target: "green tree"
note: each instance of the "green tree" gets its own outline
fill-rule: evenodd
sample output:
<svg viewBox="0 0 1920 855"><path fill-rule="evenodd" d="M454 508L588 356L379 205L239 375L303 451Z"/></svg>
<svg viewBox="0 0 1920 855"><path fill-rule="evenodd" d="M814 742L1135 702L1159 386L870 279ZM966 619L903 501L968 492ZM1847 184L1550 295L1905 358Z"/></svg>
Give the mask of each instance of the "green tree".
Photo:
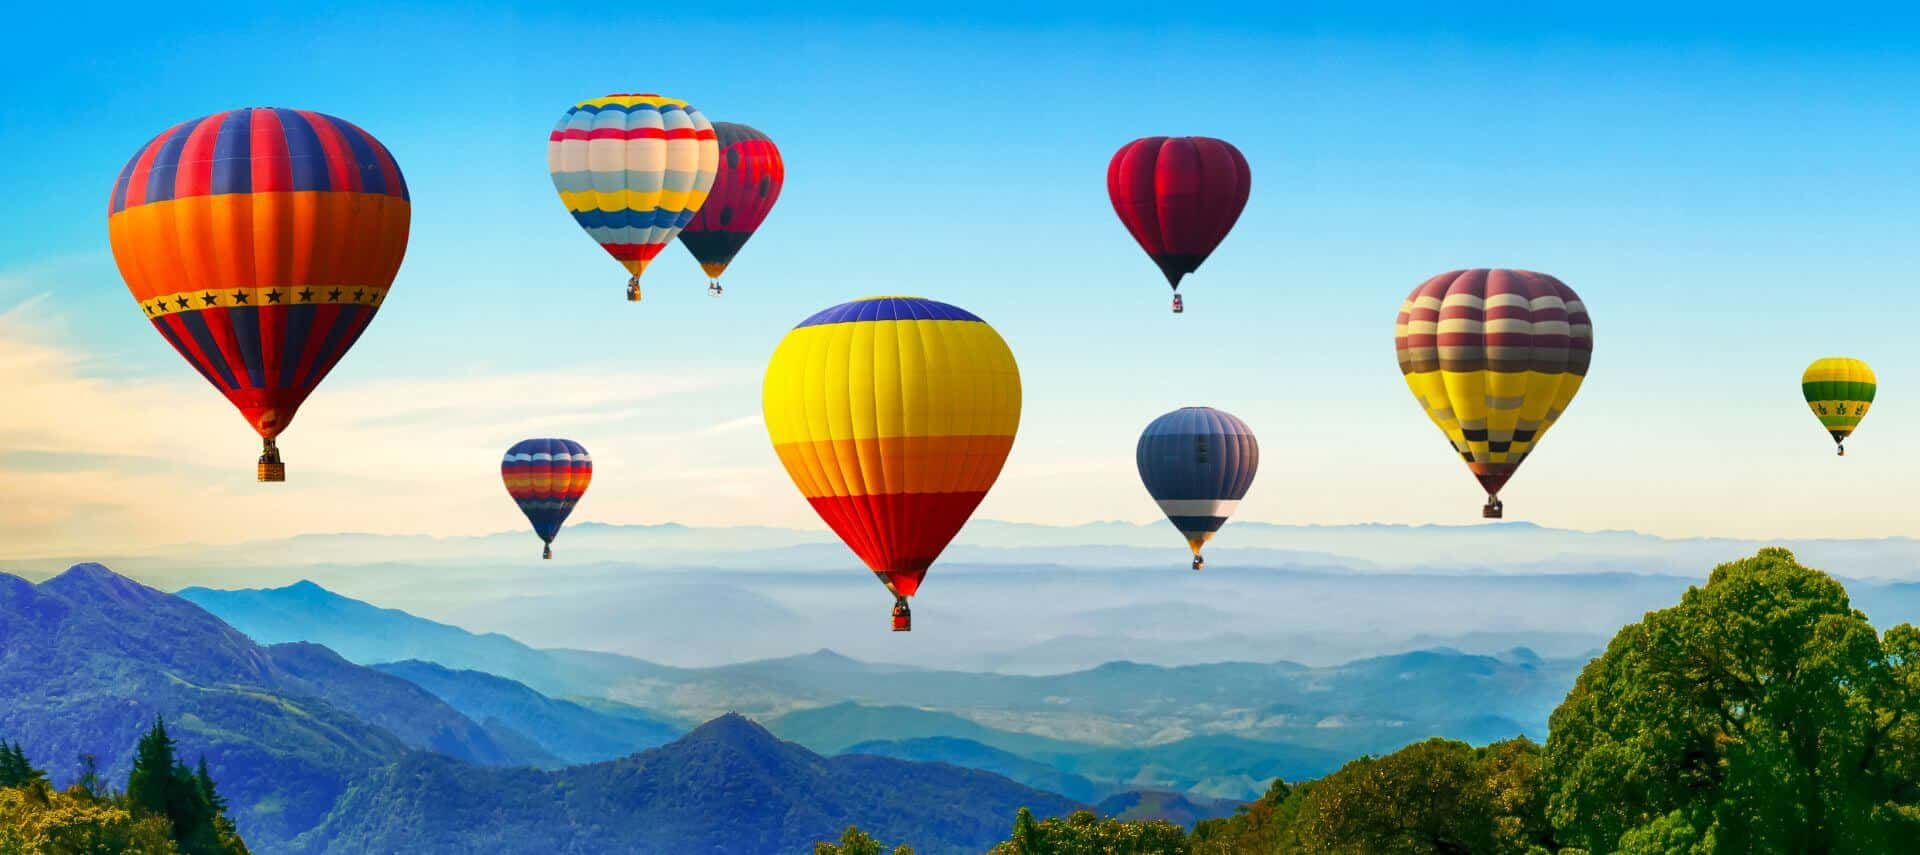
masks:
<svg viewBox="0 0 1920 855"><path fill-rule="evenodd" d="M149 814L171 818L170 807L178 800L174 797L175 744L165 729L164 720L156 718L154 725L139 741L128 781L126 795L132 806Z"/></svg>
<svg viewBox="0 0 1920 855"><path fill-rule="evenodd" d="M844 831L838 844L826 842L816 843L814 851L816 855L882 855L887 851L883 845L855 826L850 825ZM912 848L904 844L891 849L891 855L914 855Z"/></svg>
<svg viewBox="0 0 1920 855"><path fill-rule="evenodd" d="M1301 804L1307 792L1315 786L1315 782L1305 782L1296 786L1276 778L1261 798L1238 808L1232 817L1199 821L1190 838L1195 855L1241 855L1245 853L1296 853L1302 851L1295 826Z"/></svg>
<svg viewBox="0 0 1920 855"><path fill-rule="evenodd" d="M988 855L1188 855L1192 851L1184 828L1164 821L1125 821L1098 818L1092 811L1077 811L1064 819L1056 817L1035 823L1030 812L1023 808L1017 814L1013 836L991 849Z"/></svg>
<svg viewBox="0 0 1920 855"><path fill-rule="evenodd" d="M45 772L33 766L19 744L0 741L0 787L24 787L46 780Z"/></svg>
<svg viewBox="0 0 1920 855"><path fill-rule="evenodd" d="M1552 845L1551 833L1544 819L1544 800L1539 791L1540 748L1522 737L1477 749L1456 740L1430 739L1378 758L1366 757L1349 763L1302 794L1292 824L1298 852L1363 854L1370 855L1520 855Z"/></svg>
<svg viewBox="0 0 1920 855"><path fill-rule="evenodd" d="M197 772L178 760L176 745L159 719L139 741L128 782L126 798L131 808L139 813L166 818L180 851L189 855L220 855L246 851L230 820L224 816L225 800L218 793L202 757Z"/></svg>
<svg viewBox="0 0 1920 855"><path fill-rule="evenodd" d="M1920 648L1920 633L1904 624L1879 637L1836 580L1801 565L1784 549L1764 549L1753 557L1714 568L1706 585L1689 589L1676 607L1649 613L1617 634L1603 656L1588 665L1552 719L1547 747L1548 811L1560 842L1596 852L1744 853L1748 852L1867 853L1920 851Z"/></svg>

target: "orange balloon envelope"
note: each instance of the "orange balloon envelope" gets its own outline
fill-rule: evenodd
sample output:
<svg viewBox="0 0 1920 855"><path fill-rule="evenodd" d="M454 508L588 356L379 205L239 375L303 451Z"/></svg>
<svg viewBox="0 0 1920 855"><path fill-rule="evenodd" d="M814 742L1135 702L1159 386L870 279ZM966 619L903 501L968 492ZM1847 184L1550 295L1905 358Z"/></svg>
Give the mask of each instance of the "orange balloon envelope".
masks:
<svg viewBox="0 0 1920 855"><path fill-rule="evenodd" d="M1019 420L1021 393L1018 369L1007 343L980 318L951 305L914 297L875 297L843 304L813 315L787 334L770 361L763 388L763 412L772 443L783 465L814 509L895 595L894 629L910 629L906 598L915 594L927 571L992 487L1010 450Z"/></svg>
<svg viewBox="0 0 1920 855"><path fill-rule="evenodd" d="M368 133L341 119L300 109L250 108L220 113L176 125L142 147L120 173L112 190L108 220L111 244L119 270L143 312L164 338L235 406L264 440L257 473L262 482L285 479L276 442L303 402L360 336L382 304L404 256L410 223L410 202L403 176L390 152Z"/></svg>

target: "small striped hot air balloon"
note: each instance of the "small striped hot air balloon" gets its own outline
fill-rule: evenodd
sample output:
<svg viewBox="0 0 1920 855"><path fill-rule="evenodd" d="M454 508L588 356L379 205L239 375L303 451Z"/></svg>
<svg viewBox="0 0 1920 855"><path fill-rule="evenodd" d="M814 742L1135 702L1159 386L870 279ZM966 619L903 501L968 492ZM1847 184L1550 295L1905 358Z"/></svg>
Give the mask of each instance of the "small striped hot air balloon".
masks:
<svg viewBox="0 0 1920 855"><path fill-rule="evenodd" d="M501 472L507 491L527 518L544 544L542 559L552 559L551 544L570 513L584 495L592 476L592 460L585 448L573 440L553 438L526 439L511 447L502 459Z"/></svg>
<svg viewBox="0 0 1920 855"><path fill-rule="evenodd" d="M626 295L631 302L641 299L639 279L648 265L703 206L714 180L719 153L712 124L686 101L650 94L614 94L578 103L564 114L549 137L548 156L550 174L559 196L578 224L631 274Z"/></svg>
<svg viewBox="0 0 1920 855"><path fill-rule="evenodd" d="M383 303L405 255L410 225L409 192L395 159L377 139L348 121L306 110L248 107L177 124L142 147L120 172L110 196L108 222L111 247L119 271L147 319L175 350L236 407L264 442L256 470L259 481L283 482L286 471L276 442L300 407L367 328Z"/></svg>
<svg viewBox="0 0 1920 855"><path fill-rule="evenodd" d="M1845 455L1844 442L1864 419L1875 397L1878 382L1870 366L1862 360L1844 357L1826 357L1814 361L1805 371L1801 380L1804 399L1836 444L1838 455Z"/></svg>
<svg viewBox="0 0 1920 855"><path fill-rule="evenodd" d="M709 293L717 297L724 291L719 280L730 263L765 220L779 196L784 183L784 164L776 144L765 134L741 123L717 122L713 124L720 152L718 169L708 199L678 236L710 278Z"/></svg>
<svg viewBox="0 0 1920 855"><path fill-rule="evenodd" d="M1489 495L1482 516L1497 519L1504 515L1498 493L1567 408L1588 372L1593 344L1593 327L1585 305L1573 290L1553 276L1523 270L1475 269L1440 274L1417 286L1400 308L1395 329L1396 352L1407 386Z"/></svg>
<svg viewBox="0 0 1920 855"><path fill-rule="evenodd" d="M783 466L813 508L894 595L893 629L904 632L912 626L906 598L914 595L928 570L992 487L1012 446L1021 410L1021 383L1013 354L998 334L980 318L958 307L918 297L874 297L847 303L816 313L788 333L773 353L763 385L763 410L770 439Z"/></svg>
<svg viewBox="0 0 1920 855"><path fill-rule="evenodd" d="M1205 565L1200 549L1218 532L1250 488L1257 471L1260 450L1254 434L1244 422L1227 412L1206 407L1187 407L1164 414L1150 423L1140 436L1136 449L1136 464L1144 486L1177 530L1185 537L1193 553L1191 569L1200 570Z"/></svg>

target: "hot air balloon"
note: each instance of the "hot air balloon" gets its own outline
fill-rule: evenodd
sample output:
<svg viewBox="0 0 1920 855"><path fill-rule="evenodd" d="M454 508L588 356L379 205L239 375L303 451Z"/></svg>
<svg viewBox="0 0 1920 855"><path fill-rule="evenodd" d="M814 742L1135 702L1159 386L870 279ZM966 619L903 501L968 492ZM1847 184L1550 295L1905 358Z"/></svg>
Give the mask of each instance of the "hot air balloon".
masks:
<svg viewBox="0 0 1920 855"><path fill-rule="evenodd" d="M1017 365L1005 341L980 318L956 306L917 297L874 297L838 305L811 316L787 334L772 355L763 386L763 412L773 448L796 485L815 510L894 595L893 629L910 630L908 604L929 568L994 484L1012 444L1020 415L1021 389Z"/></svg>
<svg viewBox="0 0 1920 855"><path fill-rule="evenodd" d="M1845 455L1844 442L1863 419L1875 397L1877 382L1873 370L1862 360L1843 357L1825 357L1815 361L1803 372L1802 389L1806 402L1836 443L1838 455Z"/></svg>
<svg viewBox="0 0 1920 855"><path fill-rule="evenodd" d="M1571 288L1552 276L1523 270L1477 269L1441 273L1417 287L1401 307L1396 322L1395 341L1400 367L1410 389L1489 495L1482 516L1497 519L1504 514L1498 492L1569 405L1587 373L1593 344L1592 324L1584 304Z"/></svg>
<svg viewBox="0 0 1920 855"><path fill-rule="evenodd" d="M176 125L143 146L120 172L112 190L108 219L111 247L120 272L146 317L167 341L236 406L264 441L256 472L260 481L283 481L286 473L275 440L288 427L302 403L365 330L383 301L404 257L411 218L407 186L393 157L381 143L351 122L307 110L250 108L219 113Z"/></svg>
<svg viewBox="0 0 1920 855"><path fill-rule="evenodd" d="M1173 312L1182 312L1185 306L1178 290L1183 276L1197 270L1233 227L1249 199L1250 171L1246 160L1236 148L1225 141L1203 137L1149 137L1133 141L1116 152L1109 165L1107 181L1111 201L1121 221L1164 274L1174 291Z"/></svg>
<svg viewBox="0 0 1920 855"><path fill-rule="evenodd" d="M784 182L784 167L778 147L762 132L742 124L719 122L712 124L720 152L719 165L708 199L678 236L710 278L709 293L718 297L723 291L719 279L732 260L765 219L778 198Z"/></svg>
<svg viewBox="0 0 1920 855"><path fill-rule="evenodd" d="M714 180L719 153L712 124L697 110L682 101L650 94L614 94L578 103L565 114L550 135L548 156L550 175L561 199L581 227L630 273L626 298L640 301L639 278L647 266L700 209Z"/></svg>
<svg viewBox="0 0 1920 855"><path fill-rule="evenodd" d="M545 546L542 559L552 559L551 544L568 516L584 494L591 480L592 464L590 454L578 443L567 439L541 438L520 441L510 448L502 460L501 473L508 492L532 525Z"/></svg>
<svg viewBox="0 0 1920 855"><path fill-rule="evenodd" d="M1157 417L1141 434L1136 449L1136 463L1143 484L1177 530L1185 537L1193 553L1192 570L1201 570L1205 563L1200 550L1225 523L1250 488L1258 468L1259 450L1255 436L1245 423L1229 413L1206 407L1185 407Z"/></svg>

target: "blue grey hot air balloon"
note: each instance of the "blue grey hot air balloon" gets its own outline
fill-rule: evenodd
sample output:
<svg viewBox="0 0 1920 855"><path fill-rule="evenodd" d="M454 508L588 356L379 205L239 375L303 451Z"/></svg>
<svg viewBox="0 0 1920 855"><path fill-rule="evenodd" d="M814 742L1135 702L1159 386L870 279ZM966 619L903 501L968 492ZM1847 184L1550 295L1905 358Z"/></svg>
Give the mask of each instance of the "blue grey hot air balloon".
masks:
<svg viewBox="0 0 1920 855"><path fill-rule="evenodd" d="M1230 413L1206 407L1184 407L1156 418L1143 432L1137 444L1136 462L1144 486L1176 528L1185 536L1193 553L1192 568L1197 571L1205 565L1200 549L1218 531L1250 488L1257 470L1259 449L1251 428Z"/></svg>

